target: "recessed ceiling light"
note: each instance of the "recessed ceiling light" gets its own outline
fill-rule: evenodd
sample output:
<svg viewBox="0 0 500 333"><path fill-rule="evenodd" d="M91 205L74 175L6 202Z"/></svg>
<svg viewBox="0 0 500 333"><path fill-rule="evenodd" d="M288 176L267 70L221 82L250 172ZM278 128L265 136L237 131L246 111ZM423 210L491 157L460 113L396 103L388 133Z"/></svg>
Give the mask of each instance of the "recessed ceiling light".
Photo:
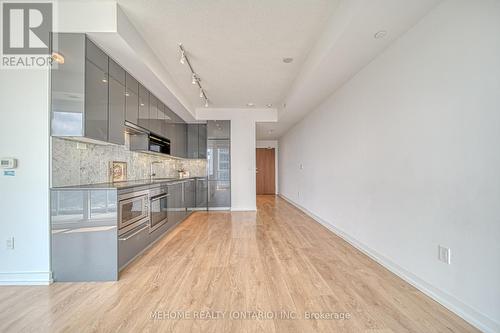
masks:
<svg viewBox="0 0 500 333"><path fill-rule="evenodd" d="M265 105L269 108L272 107L272 104L267 104Z"/></svg>
<svg viewBox="0 0 500 333"><path fill-rule="evenodd" d="M251 107L255 106L255 104L251 102L250 102L246 104L248 105L247 106Z"/></svg>
<svg viewBox="0 0 500 333"><path fill-rule="evenodd" d="M374 38L377 39L381 39L385 37L386 37L387 33L388 32L384 30L380 30L382 31L379 31L374 34Z"/></svg>
<svg viewBox="0 0 500 333"><path fill-rule="evenodd" d="M294 59L290 57L285 57L284 59L283 57L283 62L285 63L289 63L293 62Z"/></svg>

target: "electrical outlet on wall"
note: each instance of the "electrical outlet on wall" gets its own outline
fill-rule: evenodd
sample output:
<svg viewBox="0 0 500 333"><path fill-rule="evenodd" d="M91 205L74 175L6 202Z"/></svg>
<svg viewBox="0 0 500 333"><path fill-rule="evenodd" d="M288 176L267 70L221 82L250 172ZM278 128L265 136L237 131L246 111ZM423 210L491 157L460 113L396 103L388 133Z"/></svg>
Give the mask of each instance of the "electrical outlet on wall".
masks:
<svg viewBox="0 0 500 333"><path fill-rule="evenodd" d="M6 241L6 248L9 249L13 250L14 248L14 237L12 236L13 237L9 237Z"/></svg>
<svg viewBox="0 0 500 333"><path fill-rule="evenodd" d="M443 262L447 264L451 264L451 249L439 245L438 248L438 259Z"/></svg>

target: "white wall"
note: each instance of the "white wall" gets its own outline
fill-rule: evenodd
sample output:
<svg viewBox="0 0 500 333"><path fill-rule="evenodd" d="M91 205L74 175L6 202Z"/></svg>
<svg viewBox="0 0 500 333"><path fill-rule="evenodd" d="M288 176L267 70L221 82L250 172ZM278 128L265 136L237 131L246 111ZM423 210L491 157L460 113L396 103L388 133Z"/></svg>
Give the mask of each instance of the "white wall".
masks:
<svg viewBox="0 0 500 333"><path fill-rule="evenodd" d="M0 284L45 283L50 282L49 201L49 79L48 70L33 69L17 70L0 70L0 157L13 157L19 159L15 177L4 176L0 169ZM6 240L10 237L14 237L14 250L6 249Z"/></svg>
<svg viewBox="0 0 500 333"><path fill-rule="evenodd" d="M257 140L256 144L256 148L274 148L275 150L275 193L278 194L279 192L278 169L279 171L279 147L278 140Z"/></svg>
<svg viewBox="0 0 500 333"><path fill-rule="evenodd" d="M252 211L256 210L256 176L255 172L256 164L256 122L269 122L276 121L278 112L274 109L237 109L215 108L202 108L196 110L196 116L197 120L231 120L231 210L236 211Z"/></svg>
<svg viewBox="0 0 500 333"><path fill-rule="evenodd" d="M302 207L343 236L471 322L486 331L500 331L500 48L500 0L451 0L442 3L413 28L280 139L280 193ZM437 260L438 244L452 248L451 266Z"/></svg>

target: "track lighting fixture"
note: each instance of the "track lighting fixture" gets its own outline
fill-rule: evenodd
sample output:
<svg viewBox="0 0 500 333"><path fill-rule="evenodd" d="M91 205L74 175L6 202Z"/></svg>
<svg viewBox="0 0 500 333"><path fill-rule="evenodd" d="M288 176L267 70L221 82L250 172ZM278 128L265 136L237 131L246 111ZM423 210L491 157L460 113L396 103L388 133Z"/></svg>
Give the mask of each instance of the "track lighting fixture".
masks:
<svg viewBox="0 0 500 333"><path fill-rule="evenodd" d="M180 63L183 64L187 63L186 62L185 51L181 49Z"/></svg>
<svg viewBox="0 0 500 333"><path fill-rule="evenodd" d="M180 60L179 60L181 64L187 64L191 72L191 82L193 85L197 85L199 89L199 97L205 100L205 107L208 107L209 104L207 95L201 84L201 81L199 77L194 70L187 56L184 48L182 44L183 43L179 43L180 56Z"/></svg>

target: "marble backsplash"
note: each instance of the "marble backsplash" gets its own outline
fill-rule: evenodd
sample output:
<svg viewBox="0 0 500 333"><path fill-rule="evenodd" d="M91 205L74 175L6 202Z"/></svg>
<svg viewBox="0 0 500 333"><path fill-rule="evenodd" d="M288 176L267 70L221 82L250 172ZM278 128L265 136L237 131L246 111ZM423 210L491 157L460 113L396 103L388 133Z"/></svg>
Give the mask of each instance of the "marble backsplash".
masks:
<svg viewBox="0 0 500 333"><path fill-rule="evenodd" d="M190 176L206 177L206 160L177 159L129 151L129 138L127 134L125 146L111 145L99 145L52 137L52 187L103 183L109 181L109 162L114 161L127 162L127 180L149 179L150 175L150 168L151 162L158 161L163 162L153 165L156 177L161 178L178 177L178 170L183 169L189 172Z"/></svg>

